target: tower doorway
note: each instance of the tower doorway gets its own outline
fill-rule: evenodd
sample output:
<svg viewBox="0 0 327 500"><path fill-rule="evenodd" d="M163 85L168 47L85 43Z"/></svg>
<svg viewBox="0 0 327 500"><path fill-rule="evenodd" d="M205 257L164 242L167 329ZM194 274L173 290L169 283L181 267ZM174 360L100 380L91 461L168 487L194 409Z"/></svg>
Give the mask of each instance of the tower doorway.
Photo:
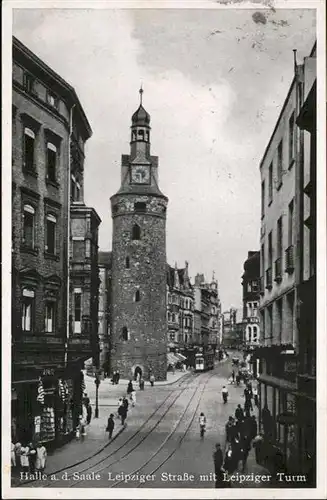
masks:
<svg viewBox="0 0 327 500"><path fill-rule="evenodd" d="M137 366L134 371L134 381L135 381L139 380L137 379L142 377L142 369L138 366Z"/></svg>

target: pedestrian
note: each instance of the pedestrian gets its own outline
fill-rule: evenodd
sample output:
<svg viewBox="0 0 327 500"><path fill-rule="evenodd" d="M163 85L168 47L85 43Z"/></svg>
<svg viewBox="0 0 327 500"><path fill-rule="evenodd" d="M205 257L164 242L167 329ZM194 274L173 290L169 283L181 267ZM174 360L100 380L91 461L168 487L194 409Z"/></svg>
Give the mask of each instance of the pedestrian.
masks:
<svg viewBox="0 0 327 500"><path fill-rule="evenodd" d="M90 400L87 393L85 392L83 397L83 401L82 401L85 406L88 406L90 404Z"/></svg>
<svg viewBox="0 0 327 500"><path fill-rule="evenodd" d="M244 412L246 417L249 418L250 418L250 415L251 417L250 411L252 408L251 402L248 400L246 400L244 404Z"/></svg>
<svg viewBox="0 0 327 500"><path fill-rule="evenodd" d="M144 379L141 377L140 376L139 385L140 390L144 390L144 384L145 386Z"/></svg>
<svg viewBox="0 0 327 500"><path fill-rule="evenodd" d="M115 424L114 419L114 415L111 413L108 419L106 430L109 434L109 439L112 439L112 435L114 430Z"/></svg>
<svg viewBox="0 0 327 500"><path fill-rule="evenodd" d="M123 407L125 407L128 412L129 403L127 398L125 396L123 399Z"/></svg>
<svg viewBox="0 0 327 500"><path fill-rule="evenodd" d="M28 454L29 456L29 462L30 472L34 474L36 462L36 445L35 447L34 443L30 442L28 446L29 450Z"/></svg>
<svg viewBox="0 0 327 500"><path fill-rule="evenodd" d="M272 419L270 411L266 403L262 411L262 421L263 425L264 433L267 437L269 437L271 433L272 421Z"/></svg>
<svg viewBox="0 0 327 500"><path fill-rule="evenodd" d="M44 471L46 466L47 452L46 447L41 443L37 443L36 448L36 459L35 466L36 470L42 472Z"/></svg>
<svg viewBox="0 0 327 500"><path fill-rule="evenodd" d="M132 401L132 406L134 407L136 403L136 392L137 391L133 390L130 395L131 403Z"/></svg>
<svg viewBox="0 0 327 500"><path fill-rule="evenodd" d="M120 406L118 412L121 418L121 425L124 425L127 417L127 413L128 409L127 409L126 405L122 404L124 405Z"/></svg>
<svg viewBox="0 0 327 500"><path fill-rule="evenodd" d="M253 397L255 406L258 408L259 408L258 390L255 386L252 390Z"/></svg>
<svg viewBox="0 0 327 500"><path fill-rule="evenodd" d="M253 443L253 448L255 449L256 463L260 465L262 460L262 456L263 442L264 440L263 435L264 434L260 433L254 438Z"/></svg>
<svg viewBox="0 0 327 500"><path fill-rule="evenodd" d="M242 470L244 473L246 465L248 456L251 448L251 438L248 436L244 436L243 439L242 446L241 444L242 452Z"/></svg>
<svg viewBox="0 0 327 500"><path fill-rule="evenodd" d="M29 452L29 448L27 445L23 445L21 448L21 465L23 472L29 472L30 470Z"/></svg>
<svg viewBox="0 0 327 500"><path fill-rule="evenodd" d="M121 372L117 371L116 376L116 385L120 384L119 383L120 377L120 373Z"/></svg>
<svg viewBox="0 0 327 500"><path fill-rule="evenodd" d="M233 368L232 373L232 382L234 385L235 381L235 372Z"/></svg>
<svg viewBox="0 0 327 500"><path fill-rule="evenodd" d="M86 409L87 409L87 419L86 421L88 426L90 424L92 416L92 408L90 404L89 403Z"/></svg>
<svg viewBox="0 0 327 500"><path fill-rule="evenodd" d="M214 466L215 474L215 488L220 488L222 484L223 480L223 473L222 469L223 463L223 454L221 448L220 443L216 443L216 449L213 455Z"/></svg>
<svg viewBox="0 0 327 500"><path fill-rule="evenodd" d="M255 415L254 414L251 418L250 423L250 435L251 439L254 439L257 434L258 428L258 427Z"/></svg>
<svg viewBox="0 0 327 500"><path fill-rule="evenodd" d="M233 461L234 457L233 458L233 453L230 443L227 448L224 460L223 468L228 474L232 474L234 471L234 465Z"/></svg>
<svg viewBox="0 0 327 500"><path fill-rule="evenodd" d="M15 449L15 445L12 441L11 444L11 467L16 468L16 458Z"/></svg>
<svg viewBox="0 0 327 500"><path fill-rule="evenodd" d="M240 421L242 421L244 418L244 414L240 404L239 403L235 411L235 418Z"/></svg>
<svg viewBox="0 0 327 500"><path fill-rule="evenodd" d="M228 400L228 390L225 385L224 387L223 385L222 391L222 395L224 404L226 404Z"/></svg>
<svg viewBox="0 0 327 500"><path fill-rule="evenodd" d="M127 387L127 393L128 395L132 393L134 389L133 390L133 385L132 380L130 380Z"/></svg>
<svg viewBox="0 0 327 500"><path fill-rule="evenodd" d="M154 385L155 378L153 374L151 374L149 379L150 381L151 386L153 387Z"/></svg>
<svg viewBox="0 0 327 500"><path fill-rule="evenodd" d="M83 411L83 415L80 415L80 435L84 437L85 435L86 437L86 416Z"/></svg>
<svg viewBox="0 0 327 500"><path fill-rule="evenodd" d="M22 445L20 441L17 441L14 446L15 455L16 459L16 466L18 470L21 468L21 451Z"/></svg>
<svg viewBox="0 0 327 500"><path fill-rule="evenodd" d="M236 376L236 385L239 386L241 381L241 376L240 378L239 372Z"/></svg>
<svg viewBox="0 0 327 500"><path fill-rule="evenodd" d="M225 426L226 434L226 440L227 442L231 442L232 436L231 429L233 425L233 417L230 416Z"/></svg>
<svg viewBox="0 0 327 500"><path fill-rule="evenodd" d="M112 377L111 381L114 386L116 383L116 371L114 371Z"/></svg>

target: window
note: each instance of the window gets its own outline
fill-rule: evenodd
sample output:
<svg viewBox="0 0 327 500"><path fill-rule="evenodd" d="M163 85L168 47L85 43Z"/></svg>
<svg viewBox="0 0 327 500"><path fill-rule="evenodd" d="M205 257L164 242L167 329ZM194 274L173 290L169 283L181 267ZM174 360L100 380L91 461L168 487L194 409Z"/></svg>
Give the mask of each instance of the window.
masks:
<svg viewBox="0 0 327 500"><path fill-rule="evenodd" d="M171 342L175 342L176 337L175 334L176 333L170 333L170 340Z"/></svg>
<svg viewBox="0 0 327 500"><path fill-rule="evenodd" d="M56 221L57 223L56 217L50 214L48 214L46 218L46 243L45 248L46 252L54 255L56 252L55 253L56 247Z"/></svg>
<svg viewBox="0 0 327 500"><path fill-rule="evenodd" d="M273 253L272 246L272 232L270 232L268 236L268 267L271 268L272 266L272 251Z"/></svg>
<svg viewBox="0 0 327 500"><path fill-rule="evenodd" d="M176 320L176 316L175 313L172 313L172 321L174 324Z"/></svg>
<svg viewBox="0 0 327 500"><path fill-rule="evenodd" d="M33 290L23 289L22 292L22 332L31 332L33 327L34 313L34 308L35 294Z"/></svg>
<svg viewBox="0 0 327 500"><path fill-rule="evenodd" d="M257 342L257 336L258 338L257 330L257 326L253 326L253 333L252 340L253 342Z"/></svg>
<svg viewBox="0 0 327 500"><path fill-rule="evenodd" d="M30 93L33 93L34 89L35 78L30 74L28 73L24 73L24 82L23 82L25 90Z"/></svg>
<svg viewBox="0 0 327 500"><path fill-rule="evenodd" d="M48 333L53 333L54 331L55 306L55 302L47 302L45 306L45 332Z"/></svg>
<svg viewBox="0 0 327 500"><path fill-rule="evenodd" d="M57 148L53 144L48 142L47 145L47 179L53 182L57 181L56 180L56 173L57 153Z"/></svg>
<svg viewBox="0 0 327 500"><path fill-rule="evenodd" d="M278 339L277 339L281 344L282 340L282 336L283 318L283 299L279 299L281 300L276 301L277 310L278 322Z"/></svg>
<svg viewBox="0 0 327 500"><path fill-rule="evenodd" d="M167 315L168 317L168 322L171 322L171 314L169 311Z"/></svg>
<svg viewBox="0 0 327 500"><path fill-rule="evenodd" d="M277 157L278 155L277 172L277 189L279 189L282 184L283 166L283 140L281 140L278 146L278 152Z"/></svg>
<svg viewBox="0 0 327 500"><path fill-rule="evenodd" d="M130 268L130 258L127 256L125 260L125 268L128 269Z"/></svg>
<svg viewBox="0 0 327 500"><path fill-rule="evenodd" d="M124 341L128 341L129 339L129 334L128 329L125 325L122 329L122 338Z"/></svg>
<svg viewBox="0 0 327 500"><path fill-rule="evenodd" d="M146 212L146 203L142 202L137 202L135 203L134 204L134 211L143 213Z"/></svg>
<svg viewBox="0 0 327 500"><path fill-rule="evenodd" d="M269 199L269 203L271 203L273 199L273 163L272 161L269 167L269 195L268 193Z"/></svg>
<svg viewBox="0 0 327 500"><path fill-rule="evenodd" d="M251 285L252 292L257 292L259 289L258 281L256 280L252 280Z"/></svg>
<svg viewBox="0 0 327 500"><path fill-rule="evenodd" d="M58 106L58 97L52 92L48 91L47 94L47 103L51 106L57 108Z"/></svg>
<svg viewBox="0 0 327 500"><path fill-rule="evenodd" d="M282 254L283 240L283 230L282 217L280 217L277 222L277 254L278 258L280 258Z"/></svg>
<svg viewBox="0 0 327 500"><path fill-rule="evenodd" d="M172 302L171 295L172 294L168 293L168 303L171 304Z"/></svg>
<svg viewBox="0 0 327 500"><path fill-rule="evenodd" d="M30 129L25 127L24 132L24 167L28 170L34 170L34 156L35 140L35 136L34 132Z"/></svg>
<svg viewBox="0 0 327 500"><path fill-rule="evenodd" d="M265 181L262 181L261 188L261 218L265 217L264 216L265 210Z"/></svg>
<svg viewBox="0 0 327 500"><path fill-rule="evenodd" d="M140 296L140 291L138 290L136 290L135 295L135 302L139 302L141 297Z"/></svg>
<svg viewBox="0 0 327 500"><path fill-rule="evenodd" d="M265 260L264 262L265 258L264 245L263 243L261 246L261 263L260 261L261 267L261 276L264 276L265 268Z"/></svg>
<svg viewBox="0 0 327 500"><path fill-rule="evenodd" d="M23 242L25 246L30 248L34 248L35 244L34 237L35 239L35 209L30 205L24 205L23 210Z"/></svg>
<svg viewBox="0 0 327 500"><path fill-rule="evenodd" d="M75 291L74 294L74 333L81 333L81 307L82 305L81 300L82 296L81 291Z"/></svg>
<svg viewBox="0 0 327 500"><path fill-rule="evenodd" d="M288 246L294 245L293 244L293 227L294 207L294 200L292 199L288 207Z"/></svg>
<svg viewBox="0 0 327 500"><path fill-rule="evenodd" d="M140 240L141 238L141 232L140 227L136 224L135 224L132 229L132 240Z"/></svg>
<svg viewBox="0 0 327 500"><path fill-rule="evenodd" d="M144 132L146 133L146 141L149 142L149 131Z"/></svg>
<svg viewBox="0 0 327 500"><path fill-rule="evenodd" d="M295 143L294 139L295 125L295 116L294 112L293 112L289 120L289 167L291 167L293 163L293 161L295 157L295 147L294 149Z"/></svg>

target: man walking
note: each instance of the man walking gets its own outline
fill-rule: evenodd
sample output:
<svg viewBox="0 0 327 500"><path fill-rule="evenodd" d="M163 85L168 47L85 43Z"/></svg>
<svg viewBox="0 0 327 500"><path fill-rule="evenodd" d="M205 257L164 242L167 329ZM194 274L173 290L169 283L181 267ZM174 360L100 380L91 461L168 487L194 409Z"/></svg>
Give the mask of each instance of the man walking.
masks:
<svg viewBox="0 0 327 500"><path fill-rule="evenodd" d="M114 415L112 414L111 413L108 419L106 431L109 433L109 439L113 438L112 437L113 432L115 425L114 419Z"/></svg>
<svg viewBox="0 0 327 500"><path fill-rule="evenodd" d="M213 455L215 474L215 488L220 488L222 487L223 479L223 473L222 469L223 463L223 454L219 443L216 444L216 449Z"/></svg>

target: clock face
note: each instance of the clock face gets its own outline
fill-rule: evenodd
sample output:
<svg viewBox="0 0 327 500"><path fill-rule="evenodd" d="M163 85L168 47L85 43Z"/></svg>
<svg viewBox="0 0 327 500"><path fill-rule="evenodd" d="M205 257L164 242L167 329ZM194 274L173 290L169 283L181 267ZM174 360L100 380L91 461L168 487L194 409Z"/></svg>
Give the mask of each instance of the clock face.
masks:
<svg viewBox="0 0 327 500"><path fill-rule="evenodd" d="M131 174L131 179L133 183L141 184L150 182L150 167L145 165L140 165L138 166L132 167Z"/></svg>

